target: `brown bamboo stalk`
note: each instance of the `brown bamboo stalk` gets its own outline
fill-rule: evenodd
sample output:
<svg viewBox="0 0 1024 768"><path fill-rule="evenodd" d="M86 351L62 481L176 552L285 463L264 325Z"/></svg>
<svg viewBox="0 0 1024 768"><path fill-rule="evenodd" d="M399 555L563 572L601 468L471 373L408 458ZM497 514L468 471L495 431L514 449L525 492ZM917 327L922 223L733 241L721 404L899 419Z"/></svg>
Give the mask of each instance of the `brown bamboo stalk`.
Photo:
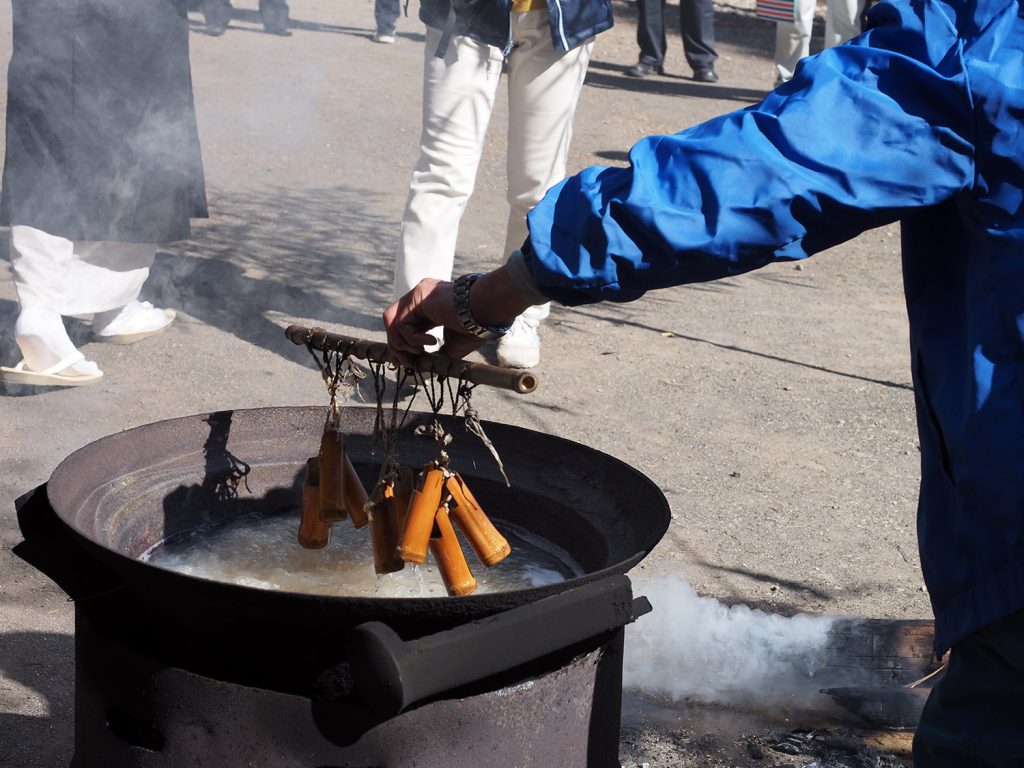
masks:
<svg viewBox="0 0 1024 768"><path fill-rule="evenodd" d="M369 517L365 508L368 497L366 492L351 461L346 452L343 456L344 488L344 505L353 524L357 529L365 527L369 522Z"/></svg>
<svg viewBox="0 0 1024 768"><path fill-rule="evenodd" d="M331 524L320 519L319 511L319 460L314 457L307 460L302 496L302 507L300 523L298 531L298 542L303 548L312 549L324 548L329 542Z"/></svg>
<svg viewBox="0 0 1024 768"><path fill-rule="evenodd" d="M539 379L533 372L464 361L432 353L424 353L416 356L414 366L422 373L464 380L470 382L509 390L526 395L536 390ZM285 331L286 336L295 344L308 345L314 349L339 351L359 359L396 364L396 360L385 343L330 333L322 329L291 325Z"/></svg>
<svg viewBox="0 0 1024 768"><path fill-rule="evenodd" d="M326 426L322 437L319 457L320 461L320 518L328 522L343 520L348 516L345 505L345 481L343 464L344 450L344 434L331 426Z"/></svg>
<svg viewBox="0 0 1024 768"><path fill-rule="evenodd" d="M469 594L476 590L477 582L468 565L460 543L450 520L447 505L443 503L438 509L435 516L435 525L429 546L449 595L458 596Z"/></svg>
<svg viewBox="0 0 1024 768"><path fill-rule="evenodd" d="M440 505L445 476L444 471L434 465L428 465L421 474L420 489L413 490L399 548L400 557L407 562L421 564L425 561L436 512Z"/></svg>
<svg viewBox="0 0 1024 768"><path fill-rule="evenodd" d="M452 518L466 537L481 562L486 566L493 566L511 553L511 548L504 536L500 533L489 519L461 477L456 473L447 478L445 485L446 489L452 496L455 506L451 511Z"/></svg>
<svg viewBox="0 0 1024 768"><path fill-rule="evenodd" d="M404 529L412 494L414 487L414 474L411 467L403 466L398 470L398 478L393 488L393 496L388 500L394 512L397 531L402 532Z"/></svg>
<svg viewBox="0 0 1024 768"><path fill-rule="evenodd" d="M397 524L395 507L393 501L395 488L393 484L386 484L381 496L371 507L369 526L375 569L376 574L386 574L404 569L404 562L398 555L397 550L400 529Z"/></svg>

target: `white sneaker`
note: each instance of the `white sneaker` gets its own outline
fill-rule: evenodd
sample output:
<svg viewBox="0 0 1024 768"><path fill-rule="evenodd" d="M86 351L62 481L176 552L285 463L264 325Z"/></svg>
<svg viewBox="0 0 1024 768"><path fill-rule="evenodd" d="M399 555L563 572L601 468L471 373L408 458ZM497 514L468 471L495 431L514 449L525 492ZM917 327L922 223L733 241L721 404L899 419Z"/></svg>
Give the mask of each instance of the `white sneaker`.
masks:
<svg viewBox="0 0 1024 768"><path fill-rule="evenodd" d="M394 44L396 40L394 33L387 33L379 30L374 32L372 39L374 42L382 44Z"/></svg>
<svg viewBox="0 0 1024 768"><path fill-rule="evenodd" d="M540 342L538 330L541 321L549 315L550 303L529 308L514 321L508 333L498 340L497 355L499 365L510 368L528 369L536 366L540 360Z"/></svg>

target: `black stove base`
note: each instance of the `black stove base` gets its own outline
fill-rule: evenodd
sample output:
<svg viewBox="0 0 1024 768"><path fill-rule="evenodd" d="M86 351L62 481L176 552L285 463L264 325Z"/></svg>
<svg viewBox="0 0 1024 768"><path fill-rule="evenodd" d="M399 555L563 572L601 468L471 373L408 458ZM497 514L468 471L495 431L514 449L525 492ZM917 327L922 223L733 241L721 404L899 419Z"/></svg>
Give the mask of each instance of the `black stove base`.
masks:
<svg viewBox="0 0 1024 768"><path fill-rule="evenodd" d="M344 718L354 716L350 710L300 696L235 684L163 664L94 629L83 601L76 611L76 711L74 768L184 768L189 765L222 768L414 768L559 766L563 768L618 768L623 630L614 631L597 647L554 669L493 690L436 700L400 714L365 731L350 745L334 735L348 732Z"/></svg>

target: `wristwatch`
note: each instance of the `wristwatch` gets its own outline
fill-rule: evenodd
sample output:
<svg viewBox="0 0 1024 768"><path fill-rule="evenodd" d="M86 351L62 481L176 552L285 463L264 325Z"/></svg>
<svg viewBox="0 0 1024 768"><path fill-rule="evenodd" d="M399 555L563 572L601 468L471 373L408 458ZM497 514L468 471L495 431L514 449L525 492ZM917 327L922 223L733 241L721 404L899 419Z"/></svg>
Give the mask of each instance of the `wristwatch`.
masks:
<svg viewBox="0 0 1024 768"><path fill-rule="evenodd" d="M460 276L454 281L454 305L456 313L464 328L467 332L483 340L489 340L503 337L509 330L511 326L485 326L477 322L471 312L469 297L472 286L483 273L473 273Z"/></svg>

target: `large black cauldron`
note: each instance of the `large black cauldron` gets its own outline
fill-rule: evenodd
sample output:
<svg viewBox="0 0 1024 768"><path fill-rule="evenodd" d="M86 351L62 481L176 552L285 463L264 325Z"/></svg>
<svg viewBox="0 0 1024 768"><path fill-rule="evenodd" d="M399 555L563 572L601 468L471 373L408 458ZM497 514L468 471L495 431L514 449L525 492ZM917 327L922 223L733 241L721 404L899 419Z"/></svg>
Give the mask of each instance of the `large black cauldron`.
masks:
<svg viewBox="0 0 1024 768"><path fill-rule="evenodd" d="M584 569L584 575L556 585L459 598L345 598L267 591L200 579L150 566L136 558L155 543L183 530L253 512L299 511L303 463L317 448L324 408L273 408L216 413L161 422L104 438L70 455L54 472L47 486L24 500L19 516L26 539L18 553L47 573L76 599L76 765L245 765L243 754L260 766L404 766L550 764L616 766L623 626L644 610L644 599L633 600L625 573L652 549L667 528L669 513L663 495L648 479L622 462L584 446L536 432L493 423L483 425L505 463L513 488L506 488L488 451L454 419L445 422L457 438L449 452L498 528L511 523L560 547ZM375 481L380 458L371 455L374 409L344 409L345 446L367 488ZM434 457L434 443L415 434L430 416L410 413L399 439L399 459L416 466Z"/></svg>

